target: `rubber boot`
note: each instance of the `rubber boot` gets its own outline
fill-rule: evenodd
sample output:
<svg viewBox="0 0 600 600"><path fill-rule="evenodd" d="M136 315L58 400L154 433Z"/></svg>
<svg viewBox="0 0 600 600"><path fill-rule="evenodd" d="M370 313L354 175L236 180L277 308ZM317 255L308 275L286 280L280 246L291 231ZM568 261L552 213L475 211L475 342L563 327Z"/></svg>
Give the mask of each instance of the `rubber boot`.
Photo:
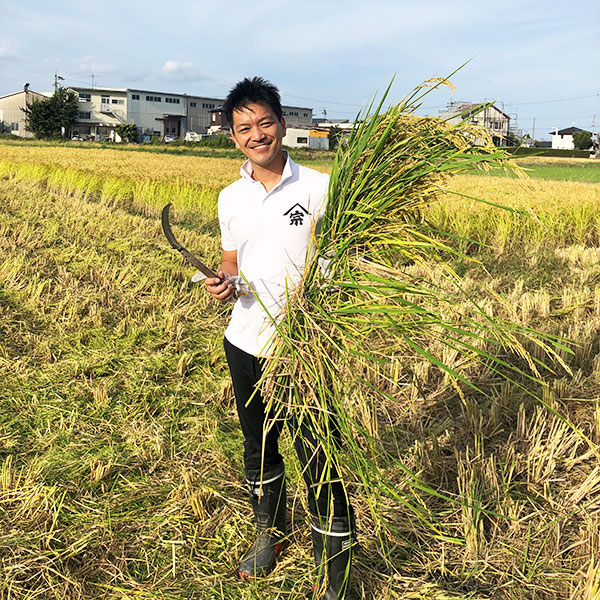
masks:
<svg viewBox="0 0 600 600"><path fill-rule="evenodd" d="M285 470L283 465L280 465L262 473L262 484L260 478L261 472L247 473L247 478L251 502L257 525L258 535L253 545L241 560L238 570L239 576L245 579L267 575L274 567L277 556L287 544L286 533L286 499Z"/></svg>
<svg viewBox="0 0 600 600"><path fill-rule="evenodd" d="M312 535L314 555L319 581L314 590L313 598L329 600L349 599L349 582L353 548L355 541L355 528L353 511L350 507L350 514L346 517L333 517L328 520L312 514Z"/></svg>

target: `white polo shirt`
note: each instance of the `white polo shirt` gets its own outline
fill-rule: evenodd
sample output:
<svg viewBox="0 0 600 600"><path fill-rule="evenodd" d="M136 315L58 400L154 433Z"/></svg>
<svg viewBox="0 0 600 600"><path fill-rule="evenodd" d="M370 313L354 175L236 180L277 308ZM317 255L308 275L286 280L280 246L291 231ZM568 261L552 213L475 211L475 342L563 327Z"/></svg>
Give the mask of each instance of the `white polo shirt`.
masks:
<svg viewBox="0 0 600 600"><path fill-rule="evenodd" d="M261 183L252 179L252 166L248 160L241 166L241 178L221 191L218 204L222 249L228 251L237 250L238 271L251 286L253 293L242 296L235 303L225 335L229 342L244 351L255 356L268 355L275 328L271 320L280 316L285 305L286 285L289 293L301 278L305 266L308 250L324 210L330 176L297 164L286 154L286 161L280 182L268 193Z"/></svg>

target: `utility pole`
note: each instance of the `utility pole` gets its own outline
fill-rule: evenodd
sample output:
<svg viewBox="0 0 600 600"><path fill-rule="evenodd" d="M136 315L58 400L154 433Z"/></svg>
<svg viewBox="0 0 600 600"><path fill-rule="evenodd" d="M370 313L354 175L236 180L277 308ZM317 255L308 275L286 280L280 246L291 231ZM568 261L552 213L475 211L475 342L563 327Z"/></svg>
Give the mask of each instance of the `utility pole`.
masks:
<svg viewBox="0 0 600 600"><path fill-rule="evenodd" d="M59 85L58 83L59 79L60 81L64 81L64 78L60 76L59 76L57 71L55 71L54 80L54 91L56 94Z"/></svg>
<svg viewBox="0 0 600 600"><path fill-rule="evenodd" d="M534 143L535 141L535 117L533 117L532 135L532 139Z"/></svg>
<svg viewBox="0 0 600 600"><path fill-rule="evenodd" d="M29 91L30 83L25 83L24 86L25 99L25 103L26 107L29 107L30 101L30 96Z"/></svg>

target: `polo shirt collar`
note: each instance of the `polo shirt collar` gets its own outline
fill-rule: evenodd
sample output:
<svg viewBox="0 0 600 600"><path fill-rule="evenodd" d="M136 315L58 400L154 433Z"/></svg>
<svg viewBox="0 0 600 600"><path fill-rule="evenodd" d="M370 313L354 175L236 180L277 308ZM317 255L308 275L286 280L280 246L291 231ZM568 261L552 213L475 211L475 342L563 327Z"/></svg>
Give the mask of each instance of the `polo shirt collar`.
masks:
<svg viewBox="0 0 600 600"><path fill-rule="evenodd" d="M283 151L285 159L285 163L280 182L274 187L271 191L283 184L286 180L291 178L294 173L297 169L296 163L292 160L287 151ZM253 182L255 181L252 177L253 169L249 160L247 160L241 165L240 174L242 178Z"/></svg>

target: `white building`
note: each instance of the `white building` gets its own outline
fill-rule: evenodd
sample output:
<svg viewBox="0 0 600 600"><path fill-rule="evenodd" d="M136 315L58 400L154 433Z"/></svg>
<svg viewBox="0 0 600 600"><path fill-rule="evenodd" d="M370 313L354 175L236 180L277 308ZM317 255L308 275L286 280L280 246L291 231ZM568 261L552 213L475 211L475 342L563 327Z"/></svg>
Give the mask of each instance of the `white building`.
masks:
<svg viewBox="0 0 600 600"><path fill-rule="evenodd" d="M143 138L149 139L153 136L160 136L171 135L177 137L184 135L187 129L187 97L182 94L169 94L144 90L128 89L128 108L127 115L128 121L136 124L140 133Z"/></svg>
<svg viewBox="0 0 600 600"><path fill-rule="evenodd" d="M219 109L223 103L223 99L160 92L136 89L96 88L71 88L78 93L81 108L78 121L72 133L97 140L114 138L112 130L117 123L133 123L137 125L141 140L147 140L154 136L172 135L176 137L183 137L188 131L206 135L210 126L221 120L221 113ZM312 121L312 109L308 108L284 106L282 111L287 123L294 125L310 125Z"/></svg>
<svg viewBox="0 0 600 600"><path fill-rule="evenodd" d="M555 129L555 131L550 133L552 141L552 149L558 149L573 150L574 148L573 134L577 132L582 131L582 129L573 126L561 130Z"/></svg>
<svg viewBox="0 0 600 600"><path fill-rule="evenodd" d="M126 88L71 88L78 94L80 106L79 118L73 129L73 134L97 140L114 139L114 126L120 123L135 123L138 129L140 139L149 139L154 136L172 135L176 137L184 136L187 130L205 134L210 123L210 110L222 103L219 99Z"/></svg>
<svg viewBox="0 0 600 600"><path fill-rule="evenodd" d="M320 129L307 127L287 127L285 136L282 141L282 145L292 148L300 148L321 149L328 150L329 146L328 131L324 129Z"/></svg>
<svg viewBox="0 0 600 600"><path fill-rule="evenodd" d="M355 122L351 122L347 119L335 119L317 118L313 118L313 126L316 126L320 128L327 128L325 129L337 128L345 132L351 131L355 126Z"/></svg>
<svg viewBox="0 0 600 600"><path fill-rule="evenodd" d="M128 89L100 88L70 88L78 95L79 109L77 122L72 126L72 135L77 135L85 139L102 140L115 139L114 127L118 124L131 122L128 119Z"/></svg>

